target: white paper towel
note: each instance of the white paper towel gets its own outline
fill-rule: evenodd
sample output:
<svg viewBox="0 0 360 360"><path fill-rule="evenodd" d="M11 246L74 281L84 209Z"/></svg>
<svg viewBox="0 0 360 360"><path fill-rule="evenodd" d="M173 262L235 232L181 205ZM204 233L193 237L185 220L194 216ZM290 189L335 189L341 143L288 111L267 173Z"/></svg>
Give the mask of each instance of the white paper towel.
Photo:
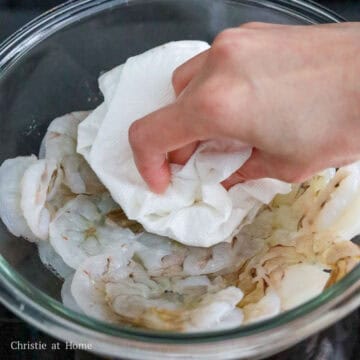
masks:
<svg viewBox="0 0 360 360"><path fill-rule="evenodd" d="M239 184L226 191L220 183L241 167L251 154L251 148L234 142L224 141L210 141L202 143L185 166L172 165L172 183L163 195L154 194L150 191L137 170L128 140L128 130L132 122L174 101L175 95L171 82L172 74L177 67L192 57L209 48L209 44L198 41L180 41L166 44L150 50L140 55L128 59L125 64L116 68L101 77L99 82L105 101L79 126L78 143L78 151L85 156L95 172L130 219L134 219L141 223L147 231L169 237L187 245L208 247L220 242L229 240L238 229L253 218L262 204L270 202L276 193L286 193L290 191L290 185L273 179L263 179Z"/></svg>

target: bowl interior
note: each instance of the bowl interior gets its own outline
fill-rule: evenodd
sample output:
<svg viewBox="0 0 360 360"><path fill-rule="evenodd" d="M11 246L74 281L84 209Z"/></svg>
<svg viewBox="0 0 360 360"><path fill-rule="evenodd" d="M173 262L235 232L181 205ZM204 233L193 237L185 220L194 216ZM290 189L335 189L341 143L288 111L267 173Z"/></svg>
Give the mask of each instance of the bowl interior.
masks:
<svg viewBox="0 0 360 360"><path fill-rule="evenodd" d="M166 42L183 39L198 39L210 42L222 29L237 26L248 21L260 21L287 24L308 24L312 21L305 16L273 6L269 3L265 6L256 1L188 0L174 1L164 0L128 1L109 1L109 6L74 15L63 27L49 35L40 32L41 41L37 41L33 35L34 44L26 48L15 61L12 61L0 75L0 164L4 159L22 155L37 154L41 140L50 121L57 116L73 111L92 109L103 100L96 83L99 74L123 62L129 57ZM60 300L61 281L43 266L39 259L36 246L21 239L17 239L8 233L4 225L0 222L0 252L13 268L36 287L55 299Z"/></svg>

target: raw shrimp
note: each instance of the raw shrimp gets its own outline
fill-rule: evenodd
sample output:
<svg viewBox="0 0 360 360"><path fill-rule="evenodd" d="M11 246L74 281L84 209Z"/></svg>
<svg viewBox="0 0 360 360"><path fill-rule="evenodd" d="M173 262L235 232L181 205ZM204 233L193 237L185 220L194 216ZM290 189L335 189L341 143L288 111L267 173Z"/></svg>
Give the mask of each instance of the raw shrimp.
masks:
<svg viewBox="0 0 360 360"><path fill-rule="evenodd" d="M182 273L182 268L185 257L190 249L167 238L145 232L136 239L135 251L135 255L149 272L149 275L174 275Z"/></svg>
<svg viewBox="0 0 360 360"><path fill-rule="evenodd" d="M69 201L75 198L77 195L71 192L69 188L62 183L61 183L59 187L57 189L56 193L48 200L46 205L51 215L51 219L53 219L56 215L57 211L64 206Z"/></svg>
<svg viewBox="0 0 360 360"><path fill-rule="evenodd" d="M75 269L88 257L100 254L110 247L121 245L129 251L133 251L133 244L135 236L130 230L106 223L106 215L113 210L118 208L111 198L109 194L104 194L100 196L93 196L79 195L74 199L69 201L63 208L58 211L56 216L50 225L50 241L55 250L63 259L66 264Z"/></svg>
<svg viewBox="0 0 360 360"><path fill-rule="evenodd" d="M179 277L150 277L146 270L138 263L132 261L127 264L127 276L116 281L109 282L106 286L106 292L109 305L113 310L125 320L137 324L148 321L147 316L151 314L146 312L149 310L170 311L184 310L193 304L198 304L200 299L208 293L215 293L225 288L227 284L220 278L216 278L212 280L205 276L199 276L183 278ZM172 326L170 322L166 327Z"/></svg>
<svg viewBox="0 0 360 360"><path fill-rule="evenodd" d="M325 271L323 267L317 264L311 264L302 263L289 266L285 269L283 277L278 282L274 284L274 288L281 300L281 310L288 310L297 306L320 294L324 289L329 278L330 274Z"/></svg>
<svg viewBox="0 0 360 360"><path fill-rule="evenodd" d="M240 326L243 320L243 314L241 310L236 307L243 297L241 290L235 287L231 286L212 294L210 293L205 294L202 298L199 305L194 309L189 311L187 315L188 319L185 325L185 330L190 331L210 330L215 327L219 329L226 329Z"/></svg>
<svg viewBox="0 0 360 360"><path fill-rule="evenodd" d="M61 289L61 296L62 302L64 306L74 311L79 313L83 313L82 309L79 306L73 296L71 292L71 285L73 281L74 275L73 273L69 275L65 279Z"/></svg>
<svg viewBox="0 0 360 360"><path fill-rule="evenodd" d="M75 299L80 307L88 314L104 320L109 319L113 322L127 322L152 328L185 331L196 331L209 329L213 327L232 327L242 324L242 312L236 306L242 297L242 292L234 287L224 288L224 283L218 280L210 281L206 276L181 279L162 277L150 277L144 268L139 264L118 253L115 255L101 255L89 258L78 269L75 274L71 289Z"/></svg>
<svg viewBox="0 0 360 360"><path fill-rule="evenodd" d="M217 273L224 274L234 271L239 268L250 258L259 252L264 247L264 241L260 238L252 238L246 233L247 227L245 229L236 235L231 243L221 243L209 248L205 248L189 247L183 266L184 270L184 274L191 275L213 274Z"/></svg>
<svg viewBox="0 0 360 360"><path fill-rule="evenodd" d="M77 304L85 314L92 316L100 320L104 320L112 323L120 320L107 303L105 289L106 281L114 281L127 275L126 269L129 260L127 256L123 256L121 247L118 251L114 251L114 255L99 255L87 258L77 269L74 275L71 285L71 293ZM125 268L125 275L121 274L124 272Z"/></svg>
<svg viewBox="0 0 360 360"><path fill-rule="evenodd" d="M52 246L48 241L42 241L38 243L38 251L40 259L45 266L52 272L57 276L63 279L68 278L72 273L73 275L74 270L64 263L63 259L58 255Z"/></svg>
<svg viewBox="0 0 360 360"><path fill-rule="evenodd" d="M136 324L140 324L144 312L148 309L157 308L169 310L175 310L180 304L180 298L178 294L171 291L170 278L162 278L159 282L154 278L150 278L145 269L139 264L133 261L131 261L115 275L120 278L114 280L113 274L110 274L111 282L106 276L101 279L105 282L106 299L110 308L125 321Z"/></svg>
<svg viewBox="0 0 360 360"><path fill-rule="evenodd" d="M242 265L247 259L251 257L261 249L264 242L257 239L253 241L246 241L244 236L239 235L234 239L233 243L222 243L209 248L188 247L164 237L145 232L136 239L135 255L138 259L148 271L150 275L158 276L163 275L194 275L213 274L221 272L227 273L234 270Z"/></svg>
<svg viewBox="0 0 360 360"><path fill-rule="evenodd" d="M308 213L317 199L319 195L328 185L336 175L336 170L333 168L329 168L315 175L310 179L301 184L294 186L295 194L294 200L289 205L293 205L294 209L299 212L303 215Z"/></svg>
<svg viewBox="0 0 360 360"><path fill-rule="evenodd" d="M145 231L142 225L136 221L128 219L128 218L125 213L121 208L118 208L107 214L106 222L109 224L112 224L117 226L131 230L134 234L139 234L144 232Z"/></svg>
<svg viewBox="0 0 360 360"><path fill-rule="evenodd" d="M89 112L74 112L57 118L52 121L48 128L43 141L44 143L42 153L45 153L45 157L48 159L54 159L60 162L67 155L71 155L76 153L77 129L80 122L88 116Z"/></svg>
<svg viewBox="0 0 360 360"><path fill-rule="evenodd" d="M328 169L314 176L309 180L300 185L293 185L293 189L291 193L284 195L277 195L268 208L258 215L253 224L250 228L258 232L263 228L268 230L261 235L270 246L282 245L285 246L295 246L297 238L301 232L305 217L307 217L310 211L319 195L327 186L335 174L335 169Z"/></svg>
<svg viewBox="0 0 360 360"><path fill-rule="evenodd" d="M281 301L279 297L276 293L272 288L268 288L264 297L263 297L256 303L249 304L243 307L242 309L244 313L244 323L249 323L264 320L275 316L280 313L281 307Z"/></svg>
<svg viewBox="0 0 360 360"><path fill-rule="evenodd" d="M142 267L134 262L130 261L131 255L123 246L112 248L111 254L105 254L89 257L78 267L74 275L71 286L71 293L77 304L86 314L101 320L106 320L110 322L121 322L121 317L114 312L109 303L106 287L109 284L121 283L124 280L135 277L140 283L134 286L124 293L124 297L133 295L133 301L139 291L139 299L145 301L144 297L152 288L156 290L156 283L150 280L148 276ZM132 301L127 307L131 310Z"/></svg>
<svg viewBox="0 0 360 360"><path fill-rule="evenodd" d="M89 112L75 112L55 119L50 125L43 141L40 151L41 155L48 159L54 159L59 163L64 170L64 184L68 186L71 191L76 194L97 194L105 191L104 187L100 182L97 177L83 157L76 153L77 141L77 133L79 124L89 115Z"/></svg>
<svg viewBox="0 0 360 360"><path fill-rule="evenodd" d="M135 298L132 292L132 287L127 288L125 287L118 288L118 283L109 283L106 288L108 297L111 301L111 307L124 319L135 324L150 328L183 331L205 331L215 328L219 329L232 328L241 325L243 318L242 311L236 307L242 297L242 293L237 287L228 287L215 292L208 292L205 287L205 293L195 296L190 296L191 301L187 300L187 294L179 294L175 293L170 290L165 290L165 295L151 299L144 298L144 294L140 294ZM198 290L195 286L192 290L196 293ZM124 295L130 292L130 296ZM129 318L130 313L132 317Z"/></svg>
<svg viewBox="0 0 360 360"><path fill-rule="evenodd" d="M318 232L325 232L339 238L339 240L350 240L360 233L360 224L358 220L358 215L360 212L360 163L357 163L341 168L337 171L335 176L329 183L320 193L315 203L305 217L303 223L307 226Z"/></svg>
<svg viewBox="0 0 360 360"><path fill-rule="evenodd" d="M74 194L99 194L105 191L105 187L101 184L98 178L92 170L86 161L83 157L77 154L69 155L64 157L61 164L64 170L65 178L64 182Z"/></svg>
<svg viewBox="0 0 360 360"><path fill-rule="evenodd" d="M16 236L23 237L28 240L34 242L38 241L38 239L30 229L23 215L20 203L21 203L21 181L26 170L32 165L37 162L37 158L34 155L26 157L19 157L12 159L5 160L0 168L0 217L10 232Z"/></svg>
<svg viewBox="0 0 360 360"><path fill-rule="evenodd" d="M225 288L226 287L226 283L222 277L220 276L211 279L205 275L197 275L199 276L179 277L173 277L171 280L171 288L174 292L185 295L190 296L188 297L195 296L203 295L209 292L216 292ZM193 299L189 300L192 301Z"/></svg>
<svg viewBox="0 0 360 360"><path fill-rule="evenodd" d="M189 253L186 258L184 262L184 273L190 275L198 275L216 273L229 267L233 264L234 258L232 250L232 245L228 243L221 243L210 248L189 248Z"/></svg>
<svg viewBox="0 0 360 360"><path fill-rule="evenodd" d="M58 167L56 161L42 159L44 160L39 160L27 168L23 176L21 184L21 208L25 218L31 230L39 239L46 240L48 239L48 233L51 216L50 212L46 205L47 201L51 200L55 195L61 183L62 175L62 171Z"/></svg>

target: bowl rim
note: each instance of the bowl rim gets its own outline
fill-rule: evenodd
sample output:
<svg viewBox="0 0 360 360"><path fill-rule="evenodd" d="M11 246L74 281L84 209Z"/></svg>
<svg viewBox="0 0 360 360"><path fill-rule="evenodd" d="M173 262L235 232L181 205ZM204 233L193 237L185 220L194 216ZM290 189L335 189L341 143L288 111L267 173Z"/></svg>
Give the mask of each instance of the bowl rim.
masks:
<svg viewBox="0 0 360 360"><path fill-rule="evenodd" d="M77 313L64 307L61 303L53 299L33 286L21 276L0 255L0 301L18 315L34 325L45 330L44 323L51 327L51 335L66 338L64 331L66 329L74 334L88 330L87 335L92 338L99 337L104 334L125 339L151 343L186 344L188 345L233 339L245 338L276 329L283 329L301 319L310 319L314 314L323 315L327 312L331 312L332 316L321 328L334 322L347 314L353 309L360 305L360 266L358 266L340 281L316 297L296 308L281 314L271 319L229 330L185 334L146 330L115 326ZM127 5L138 2L137 0L79 0L67 2L54 8L25 25L0 45L0 78L14 64L34 46L57 31L77 20L80 15L82 19L108 9L113 6ZM308 18L309 12L325 21L334 22L342 22L343 18L311 1L294 0L290 3L283 0L222 0L230 2L269 7L305 19L311 23L317 23ZM346 313L339 311L340 304L348 304ZM38 319L42 319L43 325L39 323Z"/></svg>
<svg viewBox="0 0 360 360"><path fill-rule="evenodd" d="M94 14L93 7L99 8L100 11L108 9L109 7L127 4L129 5L144 0L68 0L61 4L56 6L31 20L24 25L0 43L0 70L4 69L8 62L16 60L18 55L34 46L40 41L72 22L74 16L81 12L84 19L88 15ZM312 0L293 0L290 2L287 0L212 0L215 1L223 1L234 4L239 3L270 8L302 19L314 24L319 22L313 20L315 16L324 21L331 22L342 22L347 20L335 12L319 4Z"/></svg>

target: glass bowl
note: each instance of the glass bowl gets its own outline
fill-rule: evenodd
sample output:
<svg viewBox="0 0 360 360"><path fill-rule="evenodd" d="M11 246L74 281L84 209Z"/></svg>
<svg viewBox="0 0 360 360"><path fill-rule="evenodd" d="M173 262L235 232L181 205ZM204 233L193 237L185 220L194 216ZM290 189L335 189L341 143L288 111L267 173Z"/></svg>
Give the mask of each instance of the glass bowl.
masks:
<svg viewBox="0 0 360 360"><path fill-rule="evenodd" d="M199 39L211 42L215 35L224 28L236 26L248 21L260 21L291 24L309 24L342 21L339 16L311 2L295 1L228 0L85 0L69 2L48 12L22 28L0 46L0 162L7 158L38 152L40 141L50 121L57 116L75 110L92 109L102 101L97 85L97 79L100 73L121 63L130 56L171 40L190 39ZM57 338L69 341L101 354L132 359L224 359L261 358L283 350L342 318L360 305L360 266L355 269L341 281L317 297L301 306L269 320L231 330L207 333L181 334L140 330L123 326L113 326L74 312L66 308L59 302L61 281L45 268L40 262L35 245L13 237L0 223L0 300L16 314L40 329Z"/></svg>

